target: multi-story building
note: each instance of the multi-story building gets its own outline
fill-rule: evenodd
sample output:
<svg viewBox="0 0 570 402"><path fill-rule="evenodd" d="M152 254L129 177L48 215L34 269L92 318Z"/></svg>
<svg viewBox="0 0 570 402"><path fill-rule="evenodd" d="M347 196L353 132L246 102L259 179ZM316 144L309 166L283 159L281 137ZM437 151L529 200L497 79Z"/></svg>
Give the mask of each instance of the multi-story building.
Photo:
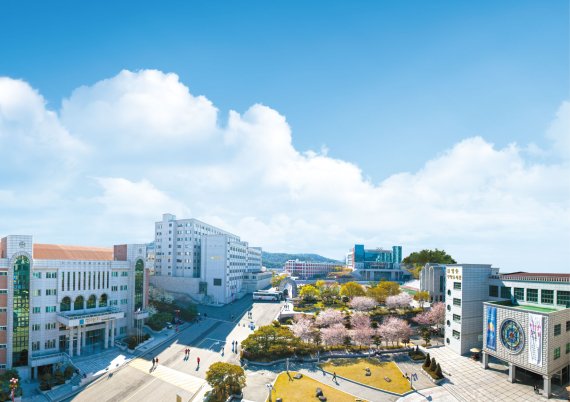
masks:
<svg viewBox="0 0 570 402"><path fill-rule="evenodd" d="M500 274L498 268L493 268L489 265L472 265L460 264L446 266L446 310L445 341L447 346L460 354L466 354L473 348L483 349L483 366L487 368L490 355L509 364L509 380L514 382L518 371L528 376L543 380L545 394L550 396L552 381L562 385L570 381L570 274L552 274L519 272L508 274Z"/></svg>
<svg viewBox="0 0 570 402"><path fill-rule="evenodd" d="M284 267L284 271L294 277L297 277L301 279L309 279L319 277L326 277L328 273L333 271L337 267L339 267L339 263L331 262L320 262L302 261L298 260L287 260Z"/></svg>
<svg viewBox="0 0 570 402"><path fill-rule="evenodd" d="M411 275L406 271L401 269L400 265L402 261L402 246L393 246L391 251L379 248L373 249L365 249L363 245L356 244L348 253L346 259L346 264L354 270L355 275L360 276L361 279L367 281L379 281L384 280L402 282L409 279Z"/></svg>
<svg viewBox="0 0 570 402"><path fill-rule="evenodd" d="M110 248L34 244L31 235L11 235L0 239L0 369L16 368L24 378L37 376L37 368L58 363L86 351L93 351L114 346L115 339L133 332L147 315L144 311L147 303L148 285L148 272L145 267L146 249L144 244L121 245Z"/></svg>
<svg viewBox="0 0 570 402"><path fill-rule="evenodd" d="M260 272L262 269L262 249L259 247L247 247L247 266L246 271L251 272Z"/></svg>
<svg viewBox="0 0 570 402"><path fill-rule="evenodd" d="M154 275L151 279L151 283L155 286L174 293L184 293L201 302L213 304L226 304L243 295L242 284L243 275L246 270L256 267L261 268L261 248L248 247L248 243L240 240L238 236L195 219L177 219L173 214L164 214L162 221L155 223L155 254Z"/></svg>
<svg viewBox="0 0 570 402"><path fill-rule="evenodd" d="M260 271L256 272L245 272L242 283L243 289L246 293L252 293L258 290L268 289L271 285L271 280L274 274L270 271Z"/></svg>
<svg viewBox="0 0 570 402"><path fill-rule="evenodd" d="M431 303L445 301L446 268L445 265L427 263L420 272L420 290L429 292L430 298L429 300Z"/></svg>

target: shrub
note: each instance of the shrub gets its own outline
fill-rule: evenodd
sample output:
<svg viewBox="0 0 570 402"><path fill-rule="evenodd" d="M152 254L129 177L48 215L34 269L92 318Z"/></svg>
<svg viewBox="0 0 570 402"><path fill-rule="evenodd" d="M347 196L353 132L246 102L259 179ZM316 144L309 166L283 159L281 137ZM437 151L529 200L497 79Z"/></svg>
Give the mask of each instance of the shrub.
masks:
<svg viewBox="0 0 570 402"><path fill-rule="evenodd" d="M64 374L61 370L57 370L55 373L54 380L55 385L61 385L65 383L65 379Z"/></svg>
<svg viewBox="0 0 570 402"><path fill-rule="evenodd" d="M413 350L413 351L408 352L408 354L412 360L418 361L420 360L424 360L425 362L425 356L422 351L417 351Z"/></svg>
<svg viewBox="0 0 570 402"><path fill-rule="evenodd" d="M64 371L64 376L66 380L70 379L73 375L74 371L73 367L71 365L67 365Z"/></svg>
<svg viewBox="0 0 570 402"><path fill-rule="evenodd" d="M443 378L443 375L441 367L439 363L437 363L436 369L434 373L438 380Z"/></svg>
<svg viewBox="0 0 570 402"><path fill-rule="evenodd" d="M429 367L429 371L434 372L435 372L437 364L436 363L436 359L433 357L432 356L431 362Z"/></svg>
<svg viewBox="0 0 570 402"><path fill-rule="evenodd" d="M272 323L273 326L277 328L281 326L280 322L276 320L275 319Z"/></svg>
<svg viewBox="0 0 570 402"><path fill-rule="evenodd" d="M129 349L135 349L138 344L136 337L132 336L130 336L127 340L126 342L128 346Z"/></svg>
<svg viewBox="0 0 570 402"><path fill-rule="evenodd" d="M431 362L430 354L428 352L425 359L425 360L422 366L424 369L428 370Z"/></svg>

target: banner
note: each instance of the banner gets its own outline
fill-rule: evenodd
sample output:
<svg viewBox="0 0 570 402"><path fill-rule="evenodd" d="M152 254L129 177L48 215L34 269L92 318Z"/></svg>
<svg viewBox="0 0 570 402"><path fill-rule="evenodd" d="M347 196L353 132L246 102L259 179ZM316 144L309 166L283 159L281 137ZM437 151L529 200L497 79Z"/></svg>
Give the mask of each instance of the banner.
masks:
<svg viewBox="0 0 570 402"><path fill-rule="evenodd" d="M487 306L487 319L486 342L486 347L496 352L497 321L497 311L496 307Z"/></svg>
<svg viewBox="0 0 570 402"><path fill-rule="evenodd" d="M543 315L529 314L529 363L533 364L537 366L542 367L542 363L543 323Z"/></svg>

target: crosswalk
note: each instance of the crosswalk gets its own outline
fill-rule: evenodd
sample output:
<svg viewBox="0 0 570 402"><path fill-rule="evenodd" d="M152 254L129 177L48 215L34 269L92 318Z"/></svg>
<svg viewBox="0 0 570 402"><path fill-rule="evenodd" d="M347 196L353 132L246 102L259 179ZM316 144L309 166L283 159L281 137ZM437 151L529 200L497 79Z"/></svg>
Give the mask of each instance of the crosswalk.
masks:
<svg viewBox="0 0 570 402"><path fill-rule="evenodd" d="M159 364L158 367L151 372L149 372L152 366L152 363L144 359L136 358L128 365L170 384L192 393L193 394L199 391L201 387L205 384L205 380L196 377L173 369Z"/></svg>

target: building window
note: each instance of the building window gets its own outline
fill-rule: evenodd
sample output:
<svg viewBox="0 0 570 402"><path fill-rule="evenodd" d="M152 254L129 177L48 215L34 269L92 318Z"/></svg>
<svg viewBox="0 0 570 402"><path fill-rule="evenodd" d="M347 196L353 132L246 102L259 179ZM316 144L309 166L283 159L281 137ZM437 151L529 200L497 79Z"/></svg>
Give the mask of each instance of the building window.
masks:
<svg viewBox="0 0 570 402"><path fill-rule="evenodd" d="M46 279L56 279L57 277L57 273L55 272L47 272L46 275Z"/></svg>
<svg viewBox="0 0 570 402"><path fill-rule="evenodd" d="M489 288L489 296L492 297L498 297L498 286L492 285L490 285Z"/></svg>
<svg viewBox="0 0 570 402"><path fill-rule="evenodd" d="M517 300L524 301L524 288L516 288L515 286L514 291L514 298Z"/></svg>
<svg viewBox="0 0 570 402"><path fill-rule="evenodd" d="M454 331L453 329L452 334L455 339L460 339L460 332L455 330Z"/></svg>
<svg viewBox="0 0 570 402"><path fill-rule="evenodd" d="M554 302L554 291L552 290L548 290L542 289L541 292L541 303L546 304L553 304Z"/></svg>
<svg viewBox="0 0 570 402"><path fill-rule="evenodd" d="M570 291L562 291L558 290L557 293L557 303L558 305L562 305L566 307L570 307Z"/></svg>
<svg viewBox="0 0 570 402"><path fill-rule="evenodd" d="M33 324L32 327L32 331L39 331L41 327L40 324Z"/></svg>
<svg viewBox="0 0 570 402"><path fill-rule="evenodd" d="M565 353L568 354L570 353L570 342L569 342L567 343L566 344L566 349Z"/></svg>
<svg viewBox="0 0 570 402"><path fill-rule="evenodd" d="M512 295L511 294L511 288L509 287L501 287L501 298L507 299L511 299Z"/></svg>
<svg viewBox="0 0 570 402"><path fill-rule="evenodd" d="M34 342L32 342L32 351L38 351L40 348L40 342L38 341Z"/></svg>
<svg viewBox="0 0 570 402"><path fill-rule="evenodd" d="M566 321L566 332L570 331L570 321Z"/></svg>
<svg viewBox="0 0 570 402"><path fill-rule="evenodd" d="M216 279L216 277L213 281L213 285L216 286L221 286L222 284L222 279Z"/></svg>
<svg viewBox="0 0 570 402"><path fill-rule="evenodd" d="M461 282L454 282L453 287L456 290L461 290Z"/></svg>
<svg viewBox="0 0 570 402"><path fill-rule="evenodd" d="M111 285L111 291L116 291L114 292L118 291L118 287L117 285L113 285L112 287Z"/></svg>
<svg viewBox="0 0 570 402"><path fill-rule="evenodd" d="M56 306L46 306L46 313L50 313L55 312L57 311Z"/></svg>
<svg viewBox="0 0 570 402"><path fill-rule="evenodd" d="M458 322L462 321L461 320L461 316L456 314L453 314L453 321Z"/></svg>
<svg viewBox="0 0 570 402"><path fill-rule="evenodd" d="M74 310L83 310L84 308L84 300L83 296L79 296L75 299L74 304Z"/></svg>
<svg viewBox="0 0 570 402"><path fill-rule="evenodd" d="M527 289L527 302L538 302L538 289Z"/></svg>
<svg viewBox="0 0 570 402"><path fill-rule="evenodd" d="M54 339L50 340L47 340L45 343L44 348L47 349L54 349L56 346L56 340Z"/></svg>
<svg viewBox="0 0 570 402"><path fill-rule="evenodd" d="M32 291L32 296L41 296L41 289L36 289Z"/></svg>
<svg viewBox="0 0 570 402"><path fill-rule="evenodd" d="M108 299L106 294L102 294L100 297L99 302L99 307L106 307L107 305L107 299Z"/></svg>
<svg viewBox="0 0 570 402"><path fill-rule="evenodd" d="M71 309L71 299L67 296L63 298L60 304L60 312L70 311Z"/></svg>
<svg viewBox="0 0 570 402"><path fill-rule="evenodd" d="M453 305L457 306L461 306L461 299L457 298L453 298Z"/></svg>
<svg viewBox="0 0 570 402"><path fill-rule="evenodd" d="M128 277L128 272L124 271L125 272L121 272L121 277Z"/></svg>
<svg viewBox="0 0 570 402"><path fill-rule="evenodd" d="M56 323L48 323L44 325L46 330L51 330L56 328Z"/></svg>
<svg viewBox="0 0 570 402"><path fill-rule="evenodd" d="M560 347L554 349L554 360L558 359L559 357L560 359Z"/></svg>
<svg viewBox="0 0 570 402"><path fill-rule="evenodd" d="M450 311L451 311L451 305L447 305L447 310Z"/></svg>
<svg viewBox="0 0 570 402"><path fill-rule="evenodd" d="M135 311L143 307L144 281L144 262L140 259L136 261L135 270L135 278L134 304Z"/></svg>
<svg viewBox="0 0 570 402"><path fill-rule="evenodd" d="M114 277L118 277L118 272L115 271L111 273L111 276Z"/></svg>
<svg viewBox="0 0 570 402"><path fill-rule="evenodd" d="M561 324L558 324L554 325L554 336L557 336L561 334Z"/></svg>
<svg viewBox="0 0 570 402"><path fill-rule="evenodd" d="M46 289L46 296L55 295L57 294L56 289Z"/></svg>
<svg viewBox="0 0 570 402"><path fill-rule="evenodd" d="M41 313L41 307L33 307L33 308L32 312L36 314Z"/></svg>
<svg viewBox="0 0 570 402"><path fill-rule="evenodd" d="M94 295L92 295L88 298L87 303L87 309L92 309L96 307L96 296Z"/></svg>

